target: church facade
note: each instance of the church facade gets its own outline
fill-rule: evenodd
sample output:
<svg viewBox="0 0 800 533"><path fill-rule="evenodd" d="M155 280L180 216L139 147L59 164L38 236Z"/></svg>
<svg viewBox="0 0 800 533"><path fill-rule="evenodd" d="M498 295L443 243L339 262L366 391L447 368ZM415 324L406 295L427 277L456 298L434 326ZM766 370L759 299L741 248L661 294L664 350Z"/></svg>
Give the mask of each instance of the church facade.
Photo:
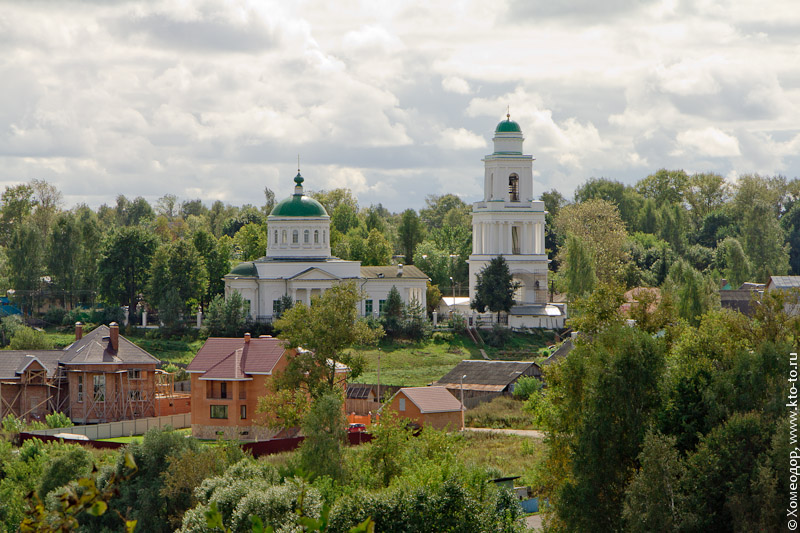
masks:
<svg viewBox="0 0 800 533"><path fill-rule="evenodd" d="M310 304L313 297L320 295L334 284L343 281L353 281L367 295L359 304L359 315L366 317L378 317L393 286L397 288L405 304L416 300L424 311L426 304L426 283L429 277L416 267L400 265L372 267L362 267L359 261L347 261L331 256L330 237L330 218L322 204L303 193L304 178L297 172L293 195L275 206L268 218L268 244L265 257L252 261L242 262L224 277L226 297L236 290L249 302L251 316L257 320L270 321L275 318L282 298L287 295L296 303Z"/></svg>
<svg viewBox="0 0 800 533"><path fill-rule="evenodd" d="M494 257L503 256L515 281L520 284L515 296L516 304L509 313L509 326L515 328L563 328L565 317L565 307L548 303L548 259L545 248L545 216L544 203L534 199L532 171L533 157L522 153L524 139L520 126L508 117L497 125L493 138L494 152L484 157L484 199L473 204L472 218L473 232L472 253L469 258L470 301L474 301L477 275Z"/></svg>

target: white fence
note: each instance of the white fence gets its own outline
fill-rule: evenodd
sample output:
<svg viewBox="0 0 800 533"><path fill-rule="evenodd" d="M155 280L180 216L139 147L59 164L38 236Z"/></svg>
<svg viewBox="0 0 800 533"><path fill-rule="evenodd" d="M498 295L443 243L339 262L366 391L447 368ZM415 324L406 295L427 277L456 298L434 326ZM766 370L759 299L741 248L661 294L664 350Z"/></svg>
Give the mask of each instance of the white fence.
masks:
<svg viewBox="0 0 800 533"><path fill-rule="evenodd" d="M95 440L141 435L154 428L163 428L169 426L176 429L191 427L191 413L186 413L159 417L154 417L99 424L75 426L64 428L59 428L29 431L30 434L47 435L54 435L58 433L69 433L85 435L91 440Z"/></svg>

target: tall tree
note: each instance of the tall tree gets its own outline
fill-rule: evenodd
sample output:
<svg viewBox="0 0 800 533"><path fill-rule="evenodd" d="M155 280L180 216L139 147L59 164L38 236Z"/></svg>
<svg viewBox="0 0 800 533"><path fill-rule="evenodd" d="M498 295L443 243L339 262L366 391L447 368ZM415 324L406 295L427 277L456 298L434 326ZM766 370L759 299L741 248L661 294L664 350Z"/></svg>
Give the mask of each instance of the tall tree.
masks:
<svg viewBox="0 0 800 533"><path fill-rule="evenodd" d="M686 191L689 186L689 177L683 170L673 171L669 171L665 169L661 169L636 183L636 190L645 198L650 198L654 200L657 206L680 204L684 201Z"/></svg>
<svg viewBox="0 0 800 533"><path fill-rule="evenodd" d="M128 306L132 314L136 308L138 297L146 288L149 277L150 262L157 247L157 237L141 226L131 226L117 229L106 237L101 248L98 264L98 272L101 294L110 302Z"/></svg>
<svg viewBox="0 0 800 533"><path fill-rule="evenodd" d="M730 187L723 177L717 174L709 173L693 174L689 179L687 188L685 191L685 197L687 202L691 208L691 214L695 225L699 226L702 221L708 214L717 210L723 207L730 197Z"/></svg>
<svg viewBox="0 0 800 533"><path fill-rule="evenodd" d="M743 283L749 279L751 267L750 263L738 240L732 237L729 237L720 243L716 251L716 264L730 284L732 288L738 288Z"/></svg>
<svg viewBox="0 0 800 533"><path fill-rule="evenodd" d="M45 242L38 229L30 222L21 222L13 228L9 244L6 253L7 257L8 279L12 289L16 291L16 298L25 305L31 305L32 292L41 287L41 276L43 275Z"/></svg>
<svg viewBox="0 0 800 533"><path fill-rule="evenodd" d="M358 317L357 305L364 298L353 281L335 285L313 300L311 307L299 304L286 311L275 325L290 348L301 348L305 349L289 359L286 370L276 380L278 388L305 389L314 399L336 388L336 363L341 363L351 368L351 377L357 377L363 367L363 358L345 350L354 345L367 345L375 343L384 334L381 329L371 329L366 322Z"/></svg>
<svg viewBox="0 0 800 533"><path fill-rule="evenodd" d="M365 252L363 262L363 266L378 266L390 264L392 256L392 247L381 232L376 229L372 229L369 234L365 242Z"/></svg>
<svg viewBox="0 0 800 533"><path fill-rule="evenodd" d="M36 203L33 188L25 183L11 187L6 187L0 199L0 243L4 245L8 245L11 234L15 227L30 216Z"/></svg>
<svg viewBox="0 0 800 533"><path fill-rule="evenodd" d="M751 262L754 281L765 283L771 275L785 275L789 268L789 249L785 242L785 234L772 208L764 202L756 201L749 209L745 217L741 222L741 230L740 241Z"/></svg>
<svg viewBox="0 0 800 533"><path fill-rule="evenodd" d="M508 312L514 304L514 293L520 284L514 281L505 258L501 255L493 258L477 275L475 290L475 299L470 303L470 307L482 313L487 309L498 314L498 320L501 312Z"/></svg>
<svg viewBox="0 0 800 533"><path fill-rule="evenodd" d="M628 230L632 231L636 226L638 216L643 200L640 194L631 187L616 181L605 178L591 178L577 189L575 193L575 202L580 203L592 199L602 199L617 205L620 215Z"/></svg>
<svg viewBox="0 0 800 533"><path fill-rule="evenodd" d="M82 238L76 217L71 213L67 212L59 215L54 224L47 243L47 261L53 284L56 289L64 291L65 295L65 305L69 304L71 306L74 302L75 291L78 287L80 276L80 261L82 253Z"/></svg>
<svg viewBox="0 0 800 533"><path fill-rule="evenodd" d="M402 214L401 221L397 229L398 236L405 259L405 264L414 264L414 253L418 244L423 241L424 233L424 228L415 210L411 209L406 209Z"/></svg>
<svg viewBox="0 0 800 533"><path fill-rule="evenodd" d="M427 224L429 228L439 228L444 225L444 221L449 212L454 209L468 215L470 212L470 207L463 202L459 197L453 194L446 194L444 195L430 195L425 199L426 207L420 210L420 218Z"/></svg>
<svg viewBox="0 0 800 533"><path fill-rule="evenodd" d="M583 296L591 292L594 288L596 282L596 278L593 267L593 260L591 256L591 252L578 237L570 233L567 237L564 266L564 271L567 287L567 291L571 298Z"/></svg>
<svg viewBox="0 0 800 533"><path fill-rule="evenodd" d="M172 243L164 244L157 249L152 259L148 289L148 300L160 308L168 303L166 299L170 290L174 290L180 302L184 313L190 312L190 305L201 301L206 290L208 280L203 260L191 242L184 240L180 240Z"/></svg>

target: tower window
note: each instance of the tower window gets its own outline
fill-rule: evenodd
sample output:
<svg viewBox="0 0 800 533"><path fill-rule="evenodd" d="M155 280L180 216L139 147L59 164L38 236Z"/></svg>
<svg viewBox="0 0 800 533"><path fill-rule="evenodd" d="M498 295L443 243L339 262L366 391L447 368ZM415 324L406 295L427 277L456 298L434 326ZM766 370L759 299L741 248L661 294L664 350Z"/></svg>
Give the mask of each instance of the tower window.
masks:
<svg viewBox="0 0 800 533"><path fill-rule="evenodd" d="M519 202L519 178L517 174L511 174L509 177L509 200L513 202Z"/></svg>
<svg viewBox="0 0 800 533"><path fill-rule="evenodd" d="M304 234L303 239L304 244L308 244L310 239L310 234L309 230L304 230Z"/></svg>
<svg viewBox="0 0 800 533"><path fill-rule="evenodd" d="M298 244L299 242L299 234L298 230L293 230L292 235L292 244Z"/></svg>

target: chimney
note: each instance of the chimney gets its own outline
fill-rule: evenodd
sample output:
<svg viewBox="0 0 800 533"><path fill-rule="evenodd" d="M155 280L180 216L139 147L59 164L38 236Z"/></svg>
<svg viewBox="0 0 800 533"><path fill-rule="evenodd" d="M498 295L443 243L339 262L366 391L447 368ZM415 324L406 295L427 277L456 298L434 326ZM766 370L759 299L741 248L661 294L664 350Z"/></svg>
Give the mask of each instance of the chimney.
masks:
<svg viewBox="0 0 800 533"><path fill-rule="evenodd" d="M114 351L117 351L119 346L119 326L115 321L109 324L110 335L109 336L111 345Z"/></svg>
<svg viewBox="0 0 800 533"><path fill-rule="evenodd" d="M78 341L82 339L83 333L83 326L82 322L79 321L75 323L75 340Z"/></svg>
<svg viewBox="0 0 800 533"><path fill-rule="evenodd" d="M402 277L403 273L403 264L401 263L400 262L397 266L397 277Z"/></svg>
<svg viewBox="0 0 800 533"><path fill-rule="evenodd" d="M251 334L249 333L245 333L244 336L244 341L245 343L249 343L251 339Z"/></svg>

